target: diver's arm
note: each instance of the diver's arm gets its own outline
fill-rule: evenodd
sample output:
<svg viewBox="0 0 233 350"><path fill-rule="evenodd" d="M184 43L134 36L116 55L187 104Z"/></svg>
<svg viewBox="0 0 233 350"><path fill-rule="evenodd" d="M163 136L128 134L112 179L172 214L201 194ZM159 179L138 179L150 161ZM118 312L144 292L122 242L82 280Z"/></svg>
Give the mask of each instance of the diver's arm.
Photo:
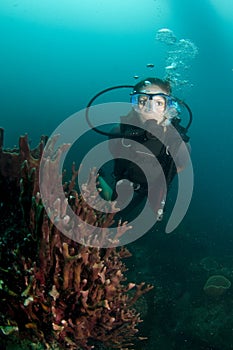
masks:
<svg viewBox="0 0 233 350"><path fill-rule="evenodd" d="M101 170L98 179L98 187L101 193L101 195L104 199L109 201L115 199L115 190L117 181L123 177L121 177L122 169L122 163L123 159L119 159L120 142L121 142L119 137L120 131L120 125L116 125L111 131L111 136L109 139L108 147L113 157L112 162L111 171L108 167L108 170L104 169L104 166ZM113 136L116 135L116 137Z"/></svg>
<svg viewBox="0 0 233 350"><path fill-rule="evenodd" d="M116 126L111 130L111 136L109 138L108 146L110 151L113 156L114 159L118 156L119 152L120 142L121 138L119 138L120 133L121 129L120 128L120 124ZM116 137L113 136L116 135Z"/></svg>
<svg viewBox="0 0 233 350"><path fill-rule="evenodd" d="M177 168L177 172L180 172L185 169L188 164L189 160L190 162L190 158L191 148L190 143L188 143L182 142L178 150L177 154L175 158L175 163Z"/></svg>

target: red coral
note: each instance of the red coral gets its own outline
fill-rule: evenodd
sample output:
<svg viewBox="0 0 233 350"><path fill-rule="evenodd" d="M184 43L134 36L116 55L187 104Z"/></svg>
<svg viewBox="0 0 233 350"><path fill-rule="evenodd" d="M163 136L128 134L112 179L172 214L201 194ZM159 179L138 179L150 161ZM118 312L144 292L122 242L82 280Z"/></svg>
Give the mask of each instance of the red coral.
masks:
<svg viewBox="0 0 233 350"><path fill-rule="evenodd" d="M84 246L63 235L50 219L45 211L39 194L38 175L41 156L46 138L42 137L39 146L34 150L30 150L26 136L20 138L19 149L9 150L3 150L3 130L0 130L0 185L4 194L1 199L1 211L6 210L5 204L6 200L8 213L2 226L3 234L1 240L1 258L0 278L2 282L0 292L1 298L4 302L1 307L1 321L7 324L17 324L19 329L19 335L32 340L38 341L48 347L55 343L65 349L92 349L96 341L100 341L105 345L120 349L127 349L133 346L132 341L138 331L137 326L140 321L140 316L132 306L140 296L153 287L142 284L136 287L134 283L125 283L126 279L125 275L126 267L122 259L131 255L126 248L98 248ZM114 216L99 217L83 200L75 190L75 179L78 173L73 166L71 181L63 186L67 199L71 197L75 199L72 204L73 210L89 223L101 221L107 228L112 222ZM61 203L58 198L54 198L54 213L64 219L66 215L66 209L67 203ZM119 225L118 236L123 235L127 227ZM56 166L58 160L53 158L47 166L52 167ZM19 209L13 216L9 214L15 206ZM135 288L135 294L127 293ZM10 193L10 202L5 196ZM61 149L61 153L66 148L65 144ZM11 239L13 231L16 238ZM89 234L84 231L83 235Z"/></svg>

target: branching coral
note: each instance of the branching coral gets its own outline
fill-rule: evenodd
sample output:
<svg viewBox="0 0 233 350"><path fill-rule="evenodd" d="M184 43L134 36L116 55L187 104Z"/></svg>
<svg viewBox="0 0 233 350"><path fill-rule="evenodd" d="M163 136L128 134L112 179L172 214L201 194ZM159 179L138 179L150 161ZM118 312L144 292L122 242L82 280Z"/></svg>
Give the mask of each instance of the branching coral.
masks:
<svg viewBox="0 0 233 350"><path fill-rule="evenodd" d="M1 201L0 214L5 217L1 222L1 241L0 294L2 302L0 308L0 321L3 328L10 327L18 332L18 337L29 339L33 342L39 341L47 349L52 349L55 345L65 349L93 349L96 342L100 342L107 346L120 349L128 349L132 348L138 325L141 321L140 316L133 306L141 295L150 290L152 286L143 284L127 283L125 275L126 269L123 259L131 255L126 248L98 248L91 246L85 246L62 234L51 218L61 220L74 230L66 213L68 201L75 213L91 224L110 226L113 220L113 214L103 216L92 210L75 190L75 179L79 173L73 166L71 182L63 184L67 200L63 202L58 198L53 199L54 204L49 216L44 209L39 190L39 178L38 171L44 145L47 139L43 136L39 145L35 150L30 150L26 136L20 138L19 149L9 150L3 150L3 130L0 131L0 179ZM45 165L49 168L56 167L59 157L67 146L63 145L59 150L59 155ZM111 239L117 240L128 228L124 225L119 224L117 235ZM78 235L89 235L84 226L78 228ZM53 186L57 185L53 178Z"/></svg>

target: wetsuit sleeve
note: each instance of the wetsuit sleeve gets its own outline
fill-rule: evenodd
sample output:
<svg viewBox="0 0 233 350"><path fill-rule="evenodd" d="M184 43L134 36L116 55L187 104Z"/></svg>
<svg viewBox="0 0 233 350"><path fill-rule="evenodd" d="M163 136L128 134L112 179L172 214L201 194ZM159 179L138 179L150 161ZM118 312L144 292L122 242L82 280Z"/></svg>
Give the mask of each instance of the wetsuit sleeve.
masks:
<svg viewBox="0 0 233 350"><path fill-rule="evenodd" d="M176 156L175 158L175 162L177 167L177 172L184 170L190 160L191 147L189 143L181 142L183 143L181 143Z"/></svg>
<svg viewBox="0 0 233 350"><path fill-rule="evenodd" d="M111 131L111 136L109 137L109 141L108 146L110 151L112 155L112 160L109 165L105 167L104 165L99 172L99 189L101 189L101 195L104 199L109 200L114 200L116 197L116 182L122 179L126 168L126 160L120 158L121 148L121 138L119 137L120 133L120 123L119 126L114 127Z"/></svg>
<svg viewBox="0 0 233 350"><path fill-rule="evenodd" d="M113 157L114 166L113 167L113 174L116 182L123 178L123 176L127 168L127 160L119 157L121 157L122 143L121 145L122 139L122 138L118 136L120 135L120 125L116 127L115 127L111 133L116 135L117 137L111 136L109 139L109 149Z"/></svg>
<svg viewBox="0 0 233 350"><path fill-rule="evenodd" d="M109 149L111 153L113 156L114 157L118 156L119 150L120 141L119 137L117 137L120 133L120 125L119 125L115 127L111 130L111 136L109 138Z"/></svg>

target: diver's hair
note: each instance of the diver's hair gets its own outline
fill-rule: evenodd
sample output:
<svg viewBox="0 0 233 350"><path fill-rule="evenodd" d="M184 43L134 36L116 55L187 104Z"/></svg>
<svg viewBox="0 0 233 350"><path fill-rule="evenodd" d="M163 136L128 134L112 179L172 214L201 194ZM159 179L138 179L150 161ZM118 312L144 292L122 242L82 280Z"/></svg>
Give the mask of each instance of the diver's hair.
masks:
<svg viewBox="0 0 233 350"><path fill-rule="evenodd" d="M167 94L170 94L172 90L170 83L168 80L163 80L159 78L147 78L145 79L144 79L135 85L133 91L135 92L139 92L148 86L148 84L147 82L151 83L150 84L159 86L162 90L166 91Z"/></svg>

